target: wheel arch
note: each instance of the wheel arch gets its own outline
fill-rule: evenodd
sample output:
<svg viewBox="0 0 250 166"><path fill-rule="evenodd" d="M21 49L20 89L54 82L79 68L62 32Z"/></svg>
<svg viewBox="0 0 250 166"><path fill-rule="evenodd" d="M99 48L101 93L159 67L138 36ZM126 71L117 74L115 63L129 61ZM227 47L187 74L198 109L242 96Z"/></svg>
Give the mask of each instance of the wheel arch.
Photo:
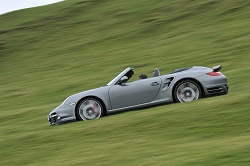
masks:
<svg viewBox="0 0 250 166"><path fill-rule="evenodd" d="M193 78L187 77L188 78L183 78L177 81L174 85L172 89L172 91L173 101L176 102L174 98L174 91L177 85L181 82L185 80L189 80L193 81L198 84L201 89L201 94L202 92L201 97L202 99L205 95L205 93L204 88L200 82L201 81L197 81L199 80Z"/></svg>
<svg viewBox="0 0 250 166"><path fill-rule="evenodd" d="M77 102L75 109L75 116L77 121L81 120L77 117L77 109L80 103L84 100L88 98L92 98L97 100L102 104L103 108L103 115L101 116L106 116L107 114L107 109L105 104L102 99L98 98L100 97L92 96L86 96L82 98Z"/></svg>

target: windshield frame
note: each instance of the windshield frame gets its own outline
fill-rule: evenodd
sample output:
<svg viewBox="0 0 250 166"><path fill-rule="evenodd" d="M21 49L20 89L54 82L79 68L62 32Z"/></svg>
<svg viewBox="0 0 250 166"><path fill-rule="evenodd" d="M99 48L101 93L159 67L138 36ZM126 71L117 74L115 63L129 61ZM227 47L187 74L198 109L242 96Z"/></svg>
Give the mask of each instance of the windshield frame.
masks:
<svg viewBox="0 0 250 166"><path fill-rule="evenodd" d="M127 68L118 75L107 84L107 86L110 86L116 84L121 78L122 77L129 71L134 69L129 67Z"/></svg>

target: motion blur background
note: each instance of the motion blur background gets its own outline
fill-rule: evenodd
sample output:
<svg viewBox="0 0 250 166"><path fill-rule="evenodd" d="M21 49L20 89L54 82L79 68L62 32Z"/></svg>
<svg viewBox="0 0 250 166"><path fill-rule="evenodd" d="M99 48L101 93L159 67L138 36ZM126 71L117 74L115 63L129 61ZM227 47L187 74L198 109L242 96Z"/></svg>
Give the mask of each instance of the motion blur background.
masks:
<svg viewBox="0 0 250 166"><path fill-rule="evenodd" d="M250 118L249 114L250 52L250 1L240 0L157 0L153 1L139 0L67 0L59 3L16 11L0 15L0 145L0 165L49 165L54 164L69 165L186 165L250 165ZM203 99L187 103L166 105L140 110L131 111L108 116L97 120L71 123L50 128L47 118L48 113L70 95L78 92L105 85L126 67L135 67L135 80L140 73L151 75L155 67L159 68L162 74L168 73L177 68L196 66L204 66L211 67L222 64L222 73L228 77L229 95Z"/></svg>

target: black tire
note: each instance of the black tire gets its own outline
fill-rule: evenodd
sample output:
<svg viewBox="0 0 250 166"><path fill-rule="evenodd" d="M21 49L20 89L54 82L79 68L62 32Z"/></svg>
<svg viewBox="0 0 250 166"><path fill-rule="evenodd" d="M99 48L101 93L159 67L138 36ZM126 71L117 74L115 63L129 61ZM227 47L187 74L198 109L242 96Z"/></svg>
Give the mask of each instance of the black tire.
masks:
<svg viewBox="0 0 250 166"><path fill-rule="evenodd" d="M77 105L76 115L78 120L91 120L100 118L103 114L103 110L104 111L102 103L98 100L94 98L87 98L83 100Z"/></svg>
<svg viewBox="0 0 250 166"><path fill-rule="evenodd" d="M184 80L180 82L175 86L173 96L175 102L187 102L195 100L199 100L197 99L201 98L202 93L201 88L197 83L191 80Z"/></svg>

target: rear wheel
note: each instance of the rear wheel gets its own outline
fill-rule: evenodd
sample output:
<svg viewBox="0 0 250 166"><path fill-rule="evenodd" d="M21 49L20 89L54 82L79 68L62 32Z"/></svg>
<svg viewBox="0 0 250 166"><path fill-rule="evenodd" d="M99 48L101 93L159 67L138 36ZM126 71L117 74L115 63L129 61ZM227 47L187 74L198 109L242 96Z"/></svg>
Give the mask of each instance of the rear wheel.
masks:
<svg viewBox="0 0 250 166"><path fill-rule="evenodd" d="M89 98L82 100L79 105L78 105L76 114L78 118L78 119L83 120L90 120L97 119L101 117L103 113L103 107L101 103L96 99L92 98Z"/></svg>
<svg viewBox="0 0 250 166"><path fill-rule="evenodd" d="M195 82L191 80L184 80L177 84L177 85L174 90L174 100L177 102L190 102L188 101L199 100L197 99L201 98L201 89L199 85Z"/></svg>

